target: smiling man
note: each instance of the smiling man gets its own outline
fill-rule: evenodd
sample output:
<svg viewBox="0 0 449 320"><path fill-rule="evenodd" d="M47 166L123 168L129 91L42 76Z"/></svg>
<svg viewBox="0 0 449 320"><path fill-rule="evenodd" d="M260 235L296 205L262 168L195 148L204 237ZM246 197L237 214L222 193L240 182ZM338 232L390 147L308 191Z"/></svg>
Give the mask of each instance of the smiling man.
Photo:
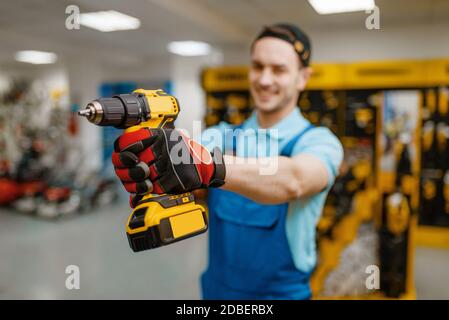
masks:
<svg viewBox="0 0 449 320"><path fill-rule="evenodd" d="M304 89L311 74L309 65L311 49L309 39L299 27L291 24L277 24L263 28L251 46L251 65L249 75L250 91L254 101L254 113L239 127L244 131L266 129L277 132L275 138L278 146L277 163L278 169L275 175L260 175L260 164L236 164L232 156L225 155L226 173L225 184L219 189L209 189L208 202L210 223L209 246L209 265L202 277L203 297L207 299L308 299L311 295L309 280L316 262L315 229L328 192L333 183L343 157L343 151L339 140L326 128L312 126L302 115L297 105L299 95ZM234 146L237 156L255 156L257 151L267 147L259 145L262 140L256 140L255 144L247 144L247 148ZM232 126L222 123L217 127L206 130L203 134L203 141L207 141L210 131L218 128L223 133ZM210 150L217 146L205 144ZM226 146L222 144L221 149L225 150ZM236 145L240 145L237 137Z"/></svg>
<svg viewBox="0 0 449 320"><path fill-rule="evenodd" d="M203 299L307 299L311 297L309 282L311 273L316 263L315 228L322 211L326 196L333 183L343 157L343 151L339 141L328 128L312 126L302 115L297 105L299 95L304 89L310 76L310 45L308 37L296 26L289 24L276 24L263 29L253 43L251 49L251 65L249 74L250 88L255 110L250 118L237 128L225 123L208 129L202 135L202 145L180 136L172 141L173 129L145 129L121 136L116 144L117 159L125 159L125 153L134 150L139 159L133 162L128 169L118 168L117 172L128 191L144 193L149 190L158 193L176 193L208 188L209 228L209 264L201 279ZM258 157L264 153L277 163L277 170L271 174L260 174L263 170L261 162L250 160ZM195 163L180 163L173 158L175 147L191 156ZM229 130L233 133L230 144L227 136ZM248 136L252 139L252 143L244 143ZM268 139L258 139L258 135L265 135ZM218 134L222 139L210 139ZM132 196L132 206L138 197Z"/></svg>

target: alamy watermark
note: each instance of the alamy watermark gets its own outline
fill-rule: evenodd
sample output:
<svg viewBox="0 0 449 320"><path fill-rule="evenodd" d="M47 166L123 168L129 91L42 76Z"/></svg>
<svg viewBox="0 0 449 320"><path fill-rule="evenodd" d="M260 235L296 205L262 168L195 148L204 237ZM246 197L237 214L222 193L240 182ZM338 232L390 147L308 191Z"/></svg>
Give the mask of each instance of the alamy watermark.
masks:
<svg viewBox="0 0 449 320"><path fill-rule="evenodd" d="M368 290L379 290L380 288L380 270L378 266L376 265L368 265L365 270L365 273L370 275L366 278L365 285Z"/></svg>
<svg viewBox="0 0 449 320"><path fill-rule="evenodd" d="M171 160L173 164L188 164L192 161L198 165L197 161L208 163L209 154L201 154L194 157L190 157L190 151L184 147L190 142L179 138L182 136L190 138L206 147L210 151L215 147L219 147L224 155L231 155L236 157L226 157L226 164L232 164L241 165L245 164L254 165L258 165L259 175L272 175L277 174L280 149L279 140L279 133L277 129L256 129L210 128L202 133L202 126L201 121L193 121L193 135L190 135L188 131L183 129L179 130L174 130L168 138L170 142L175 143L170 152Z"/></svg>
<svg viewBox="0 0 449 320"><path fill-rule="evenodd" d="M365 25L366 29L371 30L379 30L380 28L380 12L379 7L375 6L374 7L374 8L370 10L366 10L365 13L370 15L366 18L365 23Z"/></svg>
<svg viewBox="0 0 449 320"><path fill-rule="evenodd" d="M67 5L65 12L67 16L65 21L65 25L68 30L80 30L80 8L76 5ZM379 7L375 6L374 5L374 9L366 10L365 13L370 15L365 19L365 27L369 30L380 30L380 11Z"/></svg>
<svg viewBox="0 0 449 320"><path fill-rule="evenodd" d="M65 21L65 25L68 30L79 30L80 28L80 10L78 6L76 5L69 5L68 7L67 5L65 12L67 16Z"/></svg>
<svg viewBox="0 0 449 320"><path fill-rule="evenodd" d="M65 282L65 285L68 290L79 290L80 288L80 270L78 266L74 265L70 265L66 267L65 272L68 275Z"/></svg>

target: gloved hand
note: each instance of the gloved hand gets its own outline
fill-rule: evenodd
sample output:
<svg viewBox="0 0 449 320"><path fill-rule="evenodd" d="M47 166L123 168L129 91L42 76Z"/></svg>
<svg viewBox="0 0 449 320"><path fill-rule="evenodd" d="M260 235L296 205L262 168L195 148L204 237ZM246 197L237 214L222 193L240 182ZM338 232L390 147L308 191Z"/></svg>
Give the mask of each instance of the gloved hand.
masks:
<svg viewBox="0 0 449 320"><path fill-rule="evenodd" d="M164 193L173 194L178 194L201 188L218 187L224 184L225 174L225 167L221 151L217 147L211 153L203 146L182 134L178 129L157 129L143 128L136 131L124 134L117 139L114 144L114 151L112 155L112 161L117 175L127 191L133 194L130 201L131 206L135 206L145 193L150 192L158 194Z"/></svg>

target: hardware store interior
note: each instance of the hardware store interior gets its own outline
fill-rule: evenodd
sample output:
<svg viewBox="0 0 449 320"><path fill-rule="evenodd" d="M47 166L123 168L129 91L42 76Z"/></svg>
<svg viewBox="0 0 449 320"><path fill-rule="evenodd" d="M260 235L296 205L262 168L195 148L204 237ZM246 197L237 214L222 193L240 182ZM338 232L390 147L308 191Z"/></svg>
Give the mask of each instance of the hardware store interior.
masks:
<svg viewBox="0 0 449 320"><path fill-rule="evenodd" d="M0 3L0 299L202 299L201 276L209 262L209 238L215 228L151 250L133 247L128 216L147 225L130 206L129 195L116 175L111 159L115 141L124 131L113 126L97 126L93 114L81 116L77 112L96 99L131 93L136 89L159 90L149 101L150 108L167 95L174 96L180 107L174 126L192 133L224 123L238 126L251 117L255 109L248 75L252 72L252 45L262 28L281 22L298 25L310 38L311 75L295 106L306 120L318 127L327 127L343 146L344 157L313 229L316 260L309 281L312 299L449 299L449 18L449 0L366 0L367 8L323 7L329 1L201 0L57 1L17 0ZM161 220L153 226L163 236L166 221L174 238L181 232L173 223L188 223L171 213L172 217ZM148 202L157 210L167 210L154 201ZM197 199L197 206L209 211L204 201ZM195 203L183 204L179 198L175 209Z"/></svg>

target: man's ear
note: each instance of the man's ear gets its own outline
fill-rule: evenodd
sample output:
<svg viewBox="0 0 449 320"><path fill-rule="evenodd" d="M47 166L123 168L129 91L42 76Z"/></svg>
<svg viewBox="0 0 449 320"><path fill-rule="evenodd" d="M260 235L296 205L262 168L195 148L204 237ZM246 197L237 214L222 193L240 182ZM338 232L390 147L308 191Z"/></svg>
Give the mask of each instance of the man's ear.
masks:
<svg viewBox="0 0 449 320"><path fill-rule="evenodd" d="M311 76L313 71L311 67L303 67L300 71L300 73L298 81L298 88L297 88L300 92L304 91L305 88L307 83Z"/></svg>

